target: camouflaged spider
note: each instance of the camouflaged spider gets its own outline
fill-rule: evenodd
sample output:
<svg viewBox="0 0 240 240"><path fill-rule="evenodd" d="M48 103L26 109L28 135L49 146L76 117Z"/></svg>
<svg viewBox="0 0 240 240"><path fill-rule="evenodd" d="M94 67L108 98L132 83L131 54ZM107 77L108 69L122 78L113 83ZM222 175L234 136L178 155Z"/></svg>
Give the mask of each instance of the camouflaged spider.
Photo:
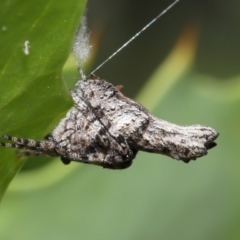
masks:
<svg viewBox="0 0 240 240"><path fill-rule="evenodd" d="M219 135L215 130L209 127L199 125L183 126L179 126L160 119L150 114L148 110L138 103L124 96L120 91L120 86L114 86L108 82L99 78L93 74L88 78L80 71L83 80L78 81L74 89L71 94L75 105L70 109L66 115L46 138L46 140L38 140L26 139L4 135L2 137L14 143L0 143L1 146L21 149L20 154L24 156L35 155L55 156L60 156L63 163L68 164L72 161L82 162L89 164L93 164L112 169L124 169L130 166L138 151L143 151L163 154L186 163L199 157L206 155L208 150L217 145L214 141Z"/></svg>

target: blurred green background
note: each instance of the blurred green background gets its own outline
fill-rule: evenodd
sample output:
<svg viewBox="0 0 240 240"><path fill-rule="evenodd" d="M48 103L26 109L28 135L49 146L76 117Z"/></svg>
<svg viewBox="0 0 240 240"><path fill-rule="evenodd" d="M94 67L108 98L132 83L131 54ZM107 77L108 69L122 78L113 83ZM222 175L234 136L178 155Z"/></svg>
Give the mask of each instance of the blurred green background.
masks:
<svg viewBox="0 0 240 240"><path fill-rule="evenodd" d="M196 161L185 164L160 155L140 153L130 168L122 171L113 171L94 166L72 163L68 166L64 166L59 159L43 158L22 159L17 157L13 149L0 149L0 192L2 196L10 182L11 183L2 200L0 208L0 239L7 239L164 239L240 239L240 176L239 172L240 114L240 1L213 1L187 0L180 2L169 12L142 35L97 72L99 76L115 84L124 84L123 93L139 101L158 117L180 125L201 124L208 125L216 129L220 134L217 147L211 150L208 155ZM55 125L70 107L72 103L68 92L79 78L74 62L71 58L67 61L73 41L86 1L75 0L69 1L41 0L37 2L13 0L0 3L0 132L37 139L42 139ZM85 72L90 72L162 10L169 5L172 1L102 0L89 0L87 4L87 13L93 50ZM29 56L23 52L24 43L30 41ZM11 180L23 165L22 170Z"/></svg>

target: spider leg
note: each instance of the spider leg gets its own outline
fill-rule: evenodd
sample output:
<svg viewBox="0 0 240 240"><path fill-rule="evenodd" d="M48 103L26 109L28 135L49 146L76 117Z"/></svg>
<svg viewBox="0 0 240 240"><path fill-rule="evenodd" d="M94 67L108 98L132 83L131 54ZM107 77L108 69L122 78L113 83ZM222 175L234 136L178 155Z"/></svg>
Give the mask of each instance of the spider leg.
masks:
<svg viewBox="0 0 240 240"><path fill-rule="evenodd" d="M11 148L22 149L19 153L20 156L37 156L41 155L54 156L58 156L57 152L55 151L56 147L56 144L52 141L42 140L44 141L36 141L38 140L20 138L12 136L6 135L2 135L3 138L6 139L10 141L12 141L12 143L0 142L0 146Z"/></svg>

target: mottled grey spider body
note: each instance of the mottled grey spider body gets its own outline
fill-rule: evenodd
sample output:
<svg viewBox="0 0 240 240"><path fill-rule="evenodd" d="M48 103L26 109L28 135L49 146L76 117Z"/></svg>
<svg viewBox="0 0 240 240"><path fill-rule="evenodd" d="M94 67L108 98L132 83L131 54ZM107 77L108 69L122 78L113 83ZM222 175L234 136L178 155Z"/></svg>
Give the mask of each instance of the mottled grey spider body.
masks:
<svg viewBox="0 0 240 240"><path fill-rule="evenodd" d="M2 146L8 147L21 148L21 155L37 155L60 156L62 160L65 164L75 161L98 165L105 168L116 169L123 169L129 167L139 150L144 151L165 154L175 159L187 162L207 154L207 150L215 146L214 140L218 137L218 133L212 128L199 125L185 126L180 126L166 122L153 116L140 104L124 96L120 91L120 87L115 87L112 84L100 79L92 74L89 79L85 79L78 82L75 88L71 93L75 106L70 109L67 114L47 137L41 141L29 140L3 135L3 137L15 143L1 143Z"/></svg>

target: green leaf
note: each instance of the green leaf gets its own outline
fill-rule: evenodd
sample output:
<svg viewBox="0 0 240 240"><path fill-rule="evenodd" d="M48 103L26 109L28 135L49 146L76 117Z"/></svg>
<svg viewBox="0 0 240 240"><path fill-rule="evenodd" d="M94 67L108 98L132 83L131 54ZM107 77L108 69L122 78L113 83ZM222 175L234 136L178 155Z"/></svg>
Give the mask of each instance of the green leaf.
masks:
<svg viewBox="0 0 240 240"><path fill-rule="evenodd" d="M85 0L74 0L70 2L65 0L59 1L55 0L23 1L17 1L11 0L0 2L0 24L1 28L0 41L0 111L1 115L0 128L0 134L6 134L30 138L43 138L66 112L70 107L72 103L70 95L62 77L62 68L70 53L75 33L85 6ZM0 197L2 197L11 180L20 169L26 160L16 157L15 150L0 148Z"/></svg>

